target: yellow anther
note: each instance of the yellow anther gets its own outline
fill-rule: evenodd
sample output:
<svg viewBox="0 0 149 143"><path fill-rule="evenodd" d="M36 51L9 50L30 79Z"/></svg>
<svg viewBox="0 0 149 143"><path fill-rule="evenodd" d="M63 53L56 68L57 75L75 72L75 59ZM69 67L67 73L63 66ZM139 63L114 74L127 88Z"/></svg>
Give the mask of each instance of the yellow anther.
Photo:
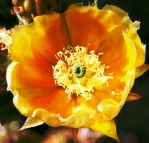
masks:
<svg viewBox="0 0 149 143"><path fill-rule="evenodd" d="M75 47L69 47L62 52L63 51L58 52L56 56L58 60L57 64L53 67L54 71L53 73L56 83L66 89L65 90L65 91L69 96L74 95L81 96L87 99L90 99L95 86L100 86L103 84L107 83L108 78L112 78L111 75L107 76L104 75L104 69L108 67L104 65L99 61L99 55L101 54L97 55L93 52L95 51L90 51L90 53L87 53L87 48L81 46L77 46Z"/></svg>

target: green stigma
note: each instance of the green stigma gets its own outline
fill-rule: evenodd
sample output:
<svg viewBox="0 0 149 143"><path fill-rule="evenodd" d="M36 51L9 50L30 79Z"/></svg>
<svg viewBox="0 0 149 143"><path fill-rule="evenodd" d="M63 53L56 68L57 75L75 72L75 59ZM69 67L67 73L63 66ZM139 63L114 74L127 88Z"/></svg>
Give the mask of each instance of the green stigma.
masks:
<svg viewBox="0 0 149 143"><path fill-rule="evenodd" d="M79 78L81 78L85 75L86 71L86 66L85 68L84 64L75 64L73 67L73 72L72 70L73 74L74 75Z"/></svg>

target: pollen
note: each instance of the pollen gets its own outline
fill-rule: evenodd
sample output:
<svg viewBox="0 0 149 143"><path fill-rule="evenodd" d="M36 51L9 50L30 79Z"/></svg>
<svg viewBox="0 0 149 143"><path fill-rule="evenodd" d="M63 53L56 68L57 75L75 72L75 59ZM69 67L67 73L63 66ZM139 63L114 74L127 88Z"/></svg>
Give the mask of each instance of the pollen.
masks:
<svg viewBox="0 0 149 143"><path fill-rule="evenodd" d="M64 88L69 97L72 95L81 96L85 98L87 100L91 99L91 97L95 87L99 87L99 88L104 84L108 85L108 78L112 78L112 74L108 75L104 75L105 68L109 68L109 66L103 65L99 59L99 56L103 53L99 53L97 56L93 50L89 52L88 52L86 47L79 46L73 47L70 46L66 48L68 49L63 49L63 51L59 51L56 56L58 60L57 64L53 67L53 74L55 81L55 83Z"/></svg>

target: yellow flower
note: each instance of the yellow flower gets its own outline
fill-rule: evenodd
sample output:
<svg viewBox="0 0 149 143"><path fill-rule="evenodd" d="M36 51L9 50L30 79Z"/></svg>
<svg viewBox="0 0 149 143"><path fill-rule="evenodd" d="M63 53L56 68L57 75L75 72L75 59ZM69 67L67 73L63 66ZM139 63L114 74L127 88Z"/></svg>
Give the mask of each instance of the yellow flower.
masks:
<svg viewBox="0 0 149 143"><path fill-rule="evenodd" d="M8 89L11 90L14 95L13 102L17 109L24 115L29 118L23 128L40 124L44 122L51 126L67 126L73 128L87 127L116 139L118 140L114 119L117 115L124 104L133 85L135 77L139 76L148 69L148 65L144 65L145 57L145 47L141 42L139 37L137 34L137 29L139 29L139 23L137 22L132 23L127 14L119 8L112 6L107 6L102 9L99 9L95 6L79 6L73 5L68 8L68 10L61 14L54 12L47 15L37 16L32 24L21 26L15 26L11 49L12 61L7 70L7 77Z"/></svg>

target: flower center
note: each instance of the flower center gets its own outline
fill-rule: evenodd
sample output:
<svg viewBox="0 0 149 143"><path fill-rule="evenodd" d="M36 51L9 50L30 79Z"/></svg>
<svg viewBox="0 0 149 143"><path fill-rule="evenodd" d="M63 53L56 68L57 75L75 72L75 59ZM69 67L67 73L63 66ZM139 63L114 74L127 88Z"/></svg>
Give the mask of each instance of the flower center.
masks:
<svg viewBox="0 0 149 143"><path fill-rule="evenodd" d="M84 64L74 64L72 74L73 72L73 75L77 76L75 77L81 78L85 75L86 71L86 66L85 68Z"/></svg>
<svg viewBox="0 0 149 143"><path fill-rule="evenodd" d="M99 53L97 56L94 52L95 51L89 51L91 52L87 53L87 48L81 46L77 46L75 47L69 47L62 52L63 51L58 52L56 56L56 57L58 60L57 64L54 66L53 67L53 74L55 81L58 85L63 87L65 90L65 91L69 96L74 95L78 96L79 95L83 97L87 100L91 98L93 92L95 87L98 88L99 88L104 84L106 84L108 87L108 83L107 80L113 76L109 75L104 75L105 68L108 68L108 66L106 66L99 61L99 55L103 53Z"/></svg>

